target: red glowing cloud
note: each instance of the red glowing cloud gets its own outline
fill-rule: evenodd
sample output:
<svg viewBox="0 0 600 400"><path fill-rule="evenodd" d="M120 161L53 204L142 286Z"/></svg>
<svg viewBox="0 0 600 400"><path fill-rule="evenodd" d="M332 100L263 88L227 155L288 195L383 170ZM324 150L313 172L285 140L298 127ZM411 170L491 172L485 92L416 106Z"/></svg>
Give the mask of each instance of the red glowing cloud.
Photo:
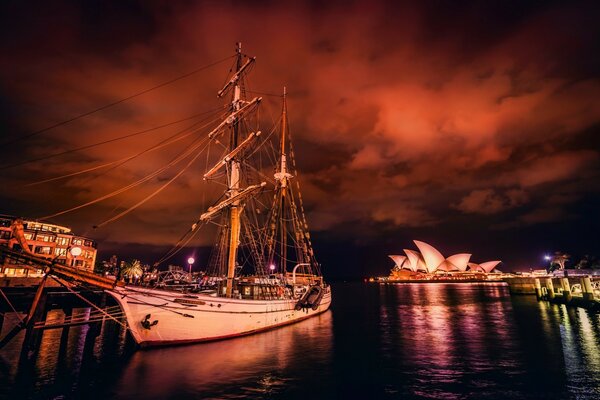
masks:
<svg viewBox="0 0 600 400"><path fill-rule="evenodd" d="M332 231L345 224L380 224L404 227L440 225L463 215L501 216L511 223L540 223L558 218L587 191L598 190L598 149L588 146L589 135L600 123L600 82L594 69L596 24L587 23L594 5L527 7L515 11L500 7L456 6L433 10L426 6L403 6L366 2L322 7L300 4L266 3L262 5L199 3L156 6L144 3L131 10L61 4L37 11L19 27L14 22L7 26L15 35L0 42L6 56L0 62L0 85L5 106L0 110L17 136L128 96L232 53L233 44L241 39L244 51L257 57L257 63L248 80L250 90L277 94L285 84L289 91L289 112L311 224L318 230ZM228 62L27 141L15 152L4 151L6 161L33 158L156 126L220 106L214 95L227 76ZM168 244L196 218L202 207L197 200L204 189L195 170L130 217L129 223L101 232L105 240ZM60 185L45 186L55 201L27 205L42 214L95 198L143 176L171 158L177 149L154 153L98 179L73 178ZM10 171L10 185L117 160L173 134L175 126L59 159L51 159ZM77 217L65 217L72 224L132 203L143 194L134 193L108 200L98 211L85 211ZM275 120L281 108L277 98L266 96L263 116ZM38 16L44 12L60 16L60 24ZM27 6L15 6L15 15L28 16ZM90 19L100 25L99 31L89 28ZM152 181L148 193L162 183ZM14 194L31 198L31 192ZM557 203L549 194L563 199Z"/></svg>

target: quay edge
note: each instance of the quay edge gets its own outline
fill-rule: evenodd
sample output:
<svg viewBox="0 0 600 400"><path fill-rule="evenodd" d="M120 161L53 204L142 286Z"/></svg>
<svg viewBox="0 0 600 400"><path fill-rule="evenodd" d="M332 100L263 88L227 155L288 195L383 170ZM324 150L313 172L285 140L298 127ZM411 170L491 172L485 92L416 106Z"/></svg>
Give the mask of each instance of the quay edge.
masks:
<svg viewBox="0 0 600 400"><path fill-rule="evenodd" d="M560 276L548 275L546 276L531 276L513 277L505 278L504 281L508 284L511 295L535 295L538 300L544 300L556 303L587 308L600 309L600 277L587 275L583 276Z"/></svg>

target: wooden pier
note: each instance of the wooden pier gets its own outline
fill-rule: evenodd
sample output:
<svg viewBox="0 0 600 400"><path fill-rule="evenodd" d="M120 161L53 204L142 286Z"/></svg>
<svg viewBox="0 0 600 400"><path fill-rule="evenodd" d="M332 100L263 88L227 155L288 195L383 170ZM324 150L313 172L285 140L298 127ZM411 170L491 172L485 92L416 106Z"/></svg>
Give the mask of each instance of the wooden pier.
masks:
<svg viewBox="0 0 600 400"><path fill-rule="evenodd" d="M548 276L542 276L538 277L513 277L504 279L509 286L511 294L516 294L535 295L538 300L542 300L569 305L588 308L596 308L600 309L600 277L584 276L566 276L562 277Z"/></svg>
<svg viewBox="0 0 600 400"><path fill-rule="evenodd" d="M11 287L1 289L2 301L0 301L0 348L5 345L14 338L21 330L25 331L21 345L20 363L34 361L38 353L44 332L53 329L62 329L59 349L66 348L70 328L74 326L89 325L86 335L86 346L93 346L103 324L108 321L113 324L120 325L126 331L126 323L122 311L115 301L102 290L87 290L79 288L74 293L62 287L46 287L41 291L36 287ZM17 321L17 325L7 323L8 319ZM31 304L36 304L35 311L31 312ZM91 306L87 301L93 302L95 306Z"/></svg>
<svg viewBox="0 0 600 400"><path fill-rule="evenodd" d="M35 357L39 349L44 331L51 329L63 329L62 337L67 340L69 327L85 324L89 325L86 338L86 345L94 343L103 322L108 319L123 327L127 331L126 321L119 306L104 290L124 285L123 282L59 263L56 259L47 259L28 252L20 252L4 246L0 246L0 263L4 264L10 261L39 275L34 282L13 282L13 279L3 279L0 283L0 334L0 350L25 330L20 360L29 360ZM8 312L16 315L18 321L5 335L2 329ZM63 310L63 318L48 320L48 312L54 309ZM82 308L89 309L83 318L73 316L73 308Z"/></svg>

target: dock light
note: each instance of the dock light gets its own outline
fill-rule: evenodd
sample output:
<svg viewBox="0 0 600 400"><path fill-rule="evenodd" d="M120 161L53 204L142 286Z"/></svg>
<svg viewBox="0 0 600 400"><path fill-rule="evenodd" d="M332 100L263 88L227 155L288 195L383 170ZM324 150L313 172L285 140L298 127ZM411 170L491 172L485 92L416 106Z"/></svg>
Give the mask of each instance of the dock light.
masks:
<svg viewBox="0 0 600 400"><path fill-rule="evenodd" d="M273 264L271 264L270 267L269 267L272 272L275 270L276 266Z"/></svg>
<svg viewBox="0 0 600 400"><path fill-rule="evenodd" d="M70 249L70 254L74 257L76 257L82 254L82 249L79 247L74 247Z"/></svg>
<svg viewBox="0 0 600 400"><path fill-rule="evenodd" d="M551 257L549 255L545 255L544 258L544 260L549 261L551 260Z"/></svg>
<svg viewBox="0 0 600 400"><path fill-rule="evenodd" d="M189 257L187 261L189 266L189 271L190 275L192 271L192 265L194 264L195 260L193 257Z"/></svg>

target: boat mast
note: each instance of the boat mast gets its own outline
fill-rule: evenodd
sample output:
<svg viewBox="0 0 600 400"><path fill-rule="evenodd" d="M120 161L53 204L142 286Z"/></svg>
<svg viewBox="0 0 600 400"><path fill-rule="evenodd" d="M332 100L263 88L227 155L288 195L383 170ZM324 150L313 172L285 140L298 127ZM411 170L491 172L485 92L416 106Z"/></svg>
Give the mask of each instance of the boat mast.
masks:
<svg viewBox="0 0 600 400"><path fill-rule="evenodd" d="M233 202L230 208L230 230L226 294L227 297L232 297L233 291L233 284L235 273L240 231L240 202L238 200ZM240 180L240 168L239 161L235 158L231 158L228 162L228 197L232 198L239 194ZM232 104L232 112L239 111L241 104L241 90L238 78L234 84ZM237 148L238 142L239 119L237 116L232 124L230 144L230 152ZM242 63L241 43L238 41L236 51L237 56L236 69L236 74L241 70Z"/></svg>
<svg viewBox="0 0 600 400"><path fill-rule="evenodd" d="M287 103L286 98L287 92L284 86L283 93L283 105L282 112L280 153L281 157L279 172L275 174L275 178L279 182L280 188L280 238L280 267L283 274L287 273L286 263L287 259L287 245L286 216L284 215L286 207L286 195L288 183L288 179L293 176L287 172L287 163L285 145L285 140L287 129Z"/></svg>

